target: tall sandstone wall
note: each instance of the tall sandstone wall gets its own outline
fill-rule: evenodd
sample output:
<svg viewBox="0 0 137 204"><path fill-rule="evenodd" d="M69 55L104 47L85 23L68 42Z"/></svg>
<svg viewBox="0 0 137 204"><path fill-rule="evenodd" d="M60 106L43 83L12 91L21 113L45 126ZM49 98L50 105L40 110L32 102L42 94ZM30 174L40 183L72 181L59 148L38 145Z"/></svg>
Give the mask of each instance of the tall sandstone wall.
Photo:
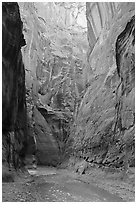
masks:
<svg viewBox="0 0 137 204"><path fill-rule="evenodd" d="M24 66L22 60L21 47L25 45L24 37L22 31L23 24L20 18L19 8L17 3L11 3L4 2L2 5L2 142L3 164L9 166L13 166L16 168L23 166L23 163L25 156L27 145L27 125L25 93L25 71Z"/></svg>
<svg viewBox="0 0 137 204"><path fill-rule="evenodd" d="M48 2L19 2L21 16L23 23L23 30L25 39L27 44L22 51L26 74L26 92L27 110L29 117L30 125L29 138L35 137L37 145L36 156L37 154L38 164L51 165L56 165L62 159L65 143L67 140L69 123L73 118L77 111L77 107L83 94L84 86L82 68L85 66L83 60L86 56L86 52L88 45L86 34L86 17L85 13L86 9L86 5L82 3ZM34 145L33 144L31 148L32 150Z"/></svg>
<svg viewBox="0 0 137 204"><path fill-rule="evenodd" d="M134 139L135 117L135 103L134 99L135 95L135 64L134 60L135 56L135 21L134 17L135 7L135 3L94 3L88 2L86 11L88 30L88 34L89 48L87 56L88 65L85 72L87 73L86 80L86 85L87 89L81 102L75 122L71 131L71 136L70 138L73 142L73 154L77 156L88 157L90 162L92 162L104 165L111 165L119 167L125 165L129 162L130 165L134 165Z"/></svg>

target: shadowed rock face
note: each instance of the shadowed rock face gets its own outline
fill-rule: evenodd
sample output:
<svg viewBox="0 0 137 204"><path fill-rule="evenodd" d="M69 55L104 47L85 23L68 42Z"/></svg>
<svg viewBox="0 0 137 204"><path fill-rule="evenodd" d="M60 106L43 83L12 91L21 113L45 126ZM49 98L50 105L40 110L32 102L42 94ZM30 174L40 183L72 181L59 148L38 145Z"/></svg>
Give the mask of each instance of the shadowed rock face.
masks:
<svg viewBox="0 0 137 204"><path fill-rule="evenodd" d="M37 146L37 151L36 153L38 164L45 165L51 165L56 166L58 163L60 158L59 157L59 147L56 139L54 136L49 124L48 123L43 116L38 110L36 107L33 112L34 112L34 118L35 122L34 129L34 133L36 138Z"/></svg>
<svg viewBox="0 0 137 204"><path fill-rule="evenodd" d="M130 160L133 165L134 157L134 115L135 111L134 104L135 104L134 99L135 94L134 89L135 76L134 53L134 43L135 39L134 32L135 27L134 22L134 3L121 3L117 5L117 10L111 19L106 16L105 22L109 19L109 27L104 27L100 30L100 34L97 41L94 42L94 46L89 46L88 60L89 64L86 69L88 74L87 79L88 87L84 96L80 104L77 117L75 121L74 128L72 128L71 138L73 138L73 147L76 155L88 156L90 161L100 164L113 165L118 167L123 165L124 161ZM91 15L94 18L93 14L89 8L92 3L88 3L87 18ZM91 28L88 23L88 36L92 36ZM91 17L88 21L92 21ZM103 41L101 40L103 35Z"/></svg>
<svg viewBox="0 0 137 204"><path fill-rule="evenodd" d="M20 17L19 8L17 3L8 3L4 2L2 5L2 117L3 149L3 160L17 167L21 164L25 155L25 150L27 145L26 118L26 114L25 91L25 73L24 66L22 60L21 47L25 45L25 41L22 33L22 29L23 25Z"/></svg>

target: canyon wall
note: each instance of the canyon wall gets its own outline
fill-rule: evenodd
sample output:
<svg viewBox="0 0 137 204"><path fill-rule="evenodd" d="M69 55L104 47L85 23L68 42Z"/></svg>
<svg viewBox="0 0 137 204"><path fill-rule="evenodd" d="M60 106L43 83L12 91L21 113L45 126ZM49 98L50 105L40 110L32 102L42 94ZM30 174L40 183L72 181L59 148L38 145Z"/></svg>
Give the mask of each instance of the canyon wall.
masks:
<svg viewBox="0 0 137 204"><path fill-rule="evenodd" d="M72 123L73 119L77 113L77 108L84 93L83 68L85 66L86 52L88 47L88 43L86 37L86 7L85 3L60 3L56 2L42 3L24 2L26 3L19 3L22 21L24 26L23 30L27 46L22 51L26 74L27 110L29 114L30 128L31 129L30 134L34 136L37 144L37 148L36 152L38 161L39 164L54 165L61 161L65 145L65 141L67 141L69 128L69 124Z"/></svg>
<svg viewBox="0 0 137 204"><path fill-rule="evenodd" d="M4 165L10 166L14 166L14 168L22 167L24 164L24 160L26 152L27 146L27 117L26 113L25 84L25 71L24 66L22 60L21 47L25 45L24 37L22 31L23 24L20 17L19 8L17 3L8 3L4 2L2 5L2 151L3 155L2 157Z"/></svg>
<svg viewBox="0 0 137 204"><path fill-rule="evenodd" d="M78 114L72 129L71 130L71 138L73 145L73 151L72 155L79 157L88 158L89 161L99 165L110 165L117 167L130 165L134 165L134 139L135 117L135 103L134 99L135 95L135 44L135 21L134 17L135 7L135 3L92 3L88 2L86 11L88 30L88 34L89 48L87 58L88 64L86 67L87 77L85 81L87 81L87 88L78 110Z"/></svg>
<svg viewBox="0 0 137 204"><path fill-rule="evenodd" d="M110 165L118 167L130 165L134 165L134 128L135 124L134 91L135 73L134 56L135 52L134 47L135 38L134 33L135 26L134 23L135 7L134 3L92 2L83 3L47 2L49 3L20 2L19 5L23 27L24 38L22 34L22 24L20 20L19 10L16 3L9 3L3 4L3 25L3 136L3 148L7 147L5 144L9 143L20 135L21 141L19 147L14 147L24 156L24 143L29 140L28 154L36 154L38 160L38 164L52 165L56 165L62 161L64 156L82 157L90 162L100 165ZM20 50L24 43L25 37L26 45L22 50L22 55ZM26 102L25 99L25 74L26 72ZM10 151L14 151L12 145L9 145ZM25 67L25 73L22 60L22 56ZM28 119L26 116L26 109L27 107Z"/></svg>

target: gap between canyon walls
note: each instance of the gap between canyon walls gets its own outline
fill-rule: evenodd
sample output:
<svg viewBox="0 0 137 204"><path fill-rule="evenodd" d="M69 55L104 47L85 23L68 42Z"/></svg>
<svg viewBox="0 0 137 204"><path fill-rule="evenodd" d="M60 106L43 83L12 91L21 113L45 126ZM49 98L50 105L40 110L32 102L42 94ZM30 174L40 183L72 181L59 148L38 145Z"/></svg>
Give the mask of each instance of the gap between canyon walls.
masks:
<svg viewBox="0 0 137 204"><path fill-rule="evenodd" d="M27 102L30 124L30 134L35 136L37 143L37 156L39 164L52 165L56 165L70 157L74 159L74 163L81 158L91 163L102 165L121 167L127 165L129 160L130 165L134 165L134 44L133 19L131 19L134 15L134 3L85 3L55 3L51 2L46 4L36 3L21 3L20 8L22 19L24 26L24 34L27 44L22 53L26 70ZM78 23L82 17L85 18L82 25ZM130 138L130 146L127 145L128 138ZM124 41L124 47L120 46ZM127 160L126 155L130 155ZM132 102L128 100L132 98Z"/></svg>
<svg viewBox="0 0 137 204"><path fill-rule="evenodd" d="M79 160L86 160L86 162L101 166L106 166L123 167L127 169L128 165L134 166L134 141L135 111L134 104L135 88L134 84L135 80L134 44L135 40L134 31L135 27L134 23L135 7L134 3L91 3L93 2L82 3L48 2L50 3L19 2L20 15L17 3L4 3L3 6L3 139L3 161L6 162L7 158L17 162L15 166L23 165L25 154L27 154L26 161L32 160L32 154L36 154L38 164L56 166L62 162L67 163L66 166L73 165ZM26 40L26 46L22 48ZM22 31L22 21L23 23L23 34ZM16 155L13 160L12 155Z"/></svg>

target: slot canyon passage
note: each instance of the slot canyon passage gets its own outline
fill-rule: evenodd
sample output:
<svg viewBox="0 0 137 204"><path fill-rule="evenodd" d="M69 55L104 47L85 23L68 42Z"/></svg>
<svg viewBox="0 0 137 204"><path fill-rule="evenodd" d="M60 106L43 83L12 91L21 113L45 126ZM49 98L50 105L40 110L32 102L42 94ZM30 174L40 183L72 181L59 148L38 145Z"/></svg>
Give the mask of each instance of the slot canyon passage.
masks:
<svg viewBox="0 0 137 204"><path fill-rule="evenodd" d="M2 2L2 9L2 202L9 202L66 202L85 202L120 202L135 201L135 76L135 2L129 2L34 2Z"/></svg>

